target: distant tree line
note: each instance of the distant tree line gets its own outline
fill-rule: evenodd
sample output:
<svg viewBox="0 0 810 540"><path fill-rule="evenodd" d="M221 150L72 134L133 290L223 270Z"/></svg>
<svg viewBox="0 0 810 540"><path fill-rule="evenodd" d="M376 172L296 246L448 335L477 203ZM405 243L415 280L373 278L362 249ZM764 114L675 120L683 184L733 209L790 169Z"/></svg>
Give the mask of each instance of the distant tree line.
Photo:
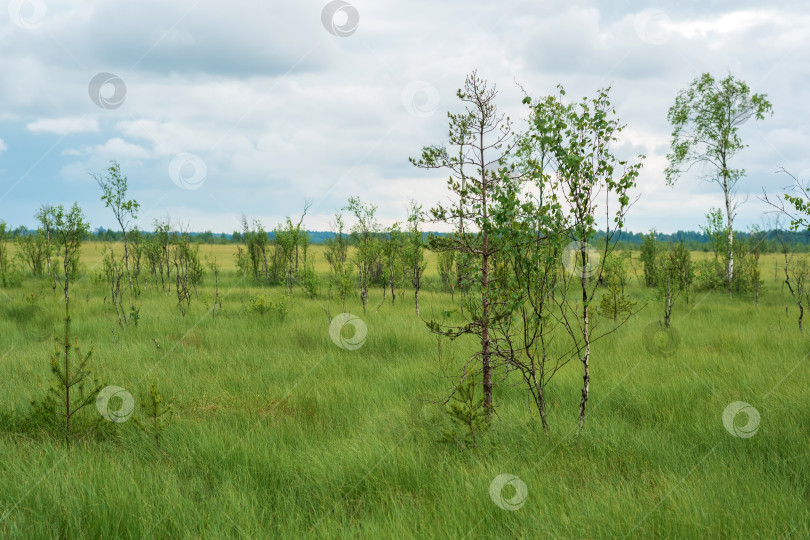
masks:
<svg viewBox="0 0 810 540"><path fill-rule="evenodd" d="M803 253L810 252L810 235L804 232L798 232L773 229L757 233L765 236L762 246L762 253L781 253L784 245L794 252ZM665 243L682 241L690 251L711 252L713 244L709 235L703 231L679 231L670 234L655 232L657 241ZM215 245L236 244L245 243L244 232L235 231L230 234L206 231L187 233L193 243ZM620 231L617 249L624 250L639 251L648 233ZM123 232L100 227L88 233L83 240L90 241L115 242L123 241ZM323 245L336 238L336 233L329 231L313 231L307 230L302 232L308 235L310 245ZM13 239L19 236L33 235L37 232L21 226L14 229L7 229L8 238ZM734 236L744 240L750 237L751 233L736 230ZM446 236L446 233L434 233L424 232L423 237L426 241L429 235ZM267 231L268 242L275 240L275 231ZM598 231L595 236L595 240L604 239L605 231ZM345 241L351 246L356 240L348 236ZM376 233L377 239L383 239L385 233ZM143 236L153 234L148 232L142 232ZM782 241L777 240L781 235Z"/></svg>
<svg viewBox="0 0 810 540"><path fill-rule="evenodd" d="M793 252L810 252L810 237L807 233L772 229L754 233L735 231L733 236L744 241L756 236L761 243L761 253L782 253L786 246ZM691 251L713 252L714 242L713 238L704 231L680 231L670 234L655 232L656 240L663 243L682 243ZM617 245L617 249L640 251L647 234L622 231ZM605 236L601 230L596 236L597 241Z"/></svg>

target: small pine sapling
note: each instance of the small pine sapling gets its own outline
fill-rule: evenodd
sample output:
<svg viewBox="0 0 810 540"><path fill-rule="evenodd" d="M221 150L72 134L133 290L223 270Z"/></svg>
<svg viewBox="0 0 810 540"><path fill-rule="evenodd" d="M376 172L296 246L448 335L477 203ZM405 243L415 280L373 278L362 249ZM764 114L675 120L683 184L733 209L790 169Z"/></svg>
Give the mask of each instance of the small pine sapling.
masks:
<svg viewBox="0 0 810 540"><path fill-rule="evenodd" d="M607 286L608 290L601 298L598 310L601 315L610 318L616 323L620 316L631 313L636 303L632 301L627 297L623 293L620 286L616 281L611 279L607 281Z"/></svg>
<svg viewBox="0 0 810 540"><path fill-rule="evenodd" d="M625 286L629 280L629 276L627 268L627 263L628 257L624 254L620 255L613 253L608 256L606 261L602 279L608 290L601 298L599 306L599 312L604 316L611 318L614 322L618 321L620 315L630 314L636 303L630 300L625 294Z"/></svg>
<svg viewBox="0 0 810 540"><path fill-rule="evenodd" d="M69 342L70 318L66 313L65 326L65 342L56 337L56 346L50 362L54 379L43 398L32 401L33 412L32 417L35 424L52 427L56 432L61 432L69 444L72 435L84 436L95 428L101 422L101 416L95 418L95 422L89 419L86 412L81 416L82 411L91 410L97 395L104 385L97 380L87 366L92 354L92 349L83 355L77 341L71 346Z"/></svg>
<svg viewBox="0 0 810 540"><path fill-rule="evenodd" d="M156 383L153 380L150 385L149 395L141 399L141 405L145 416L143 420L136 416L133 419L136 425L141 431L154 440L157 449L161 449L161 438L166 426L164 418L169 417L173 414L173 403L165 403Z"/></svg>
<svg viewBox="0 0 810 540"><path fill-rule="evenodd" d="M92 354L92 350L85 355L81 353L77 341L71 346L70 284L78 268L78 257L83 238L88 234L89 227L78 205L74 204L68 212L60 205L49 209L52 220L55 240L62 253L63 274L59 277L54 264L54 276L62 281L65 305L64 328L64 340L56 339L56 349L50 360L51 370L56 380L42 399L33 403L33 420L58 425L68 443L71 441L71 436L77 433L86 434L97 426L100 418L96 418L96 422L75 422L81 419L80 413L88 411L88 406L94 402L99 391L103 386L93 376L88 367L88 362Z"/></svg>
<svg viewBox="0 0 810 540"><path fill-rule="evenodd" d="M478 397L476 390L476 371L472 367L460 380L447 406L447 412L452 422L460 428L461 434L455 429L445 430L445 439L460 445L478 447L478 437L490 427L490 419L489 408L485 406L485 397L483 393Z"/></svg>

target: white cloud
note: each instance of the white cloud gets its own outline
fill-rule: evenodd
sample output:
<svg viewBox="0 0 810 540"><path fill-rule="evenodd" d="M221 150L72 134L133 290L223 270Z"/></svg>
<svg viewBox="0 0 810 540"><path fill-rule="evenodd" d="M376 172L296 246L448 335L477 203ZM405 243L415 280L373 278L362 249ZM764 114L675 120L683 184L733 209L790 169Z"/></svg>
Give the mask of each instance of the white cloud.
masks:
<svg viewBox="0 0 810 540"><path fill-rule="evenodd" d="M724 14L717 17L690 19L670 23L667 25L687 38L704 38L713 34L727 35L734 34L743 34L759 26L775 26L781 28L789 28L795 20L794 16L789 16L774 10L742 10Z"/></svg>
<svg viewBox="0 0 810 540"><path fill-rule="evenodd" d="M139 145L129 143L118 137L107 140L103 145L96 146L93 150L95 154L105 157L111 160L149 159L153 154L143 147Z"/></svg>
<svg viewBox="0 0 810 540"><path fill-rule="evenodd" d="M67 117L65 118L43 118L27 124L27 129L33 133L51 133L59 135L64 135L76 133L99 132L99 126L96 118L86 117Z"/></svg>

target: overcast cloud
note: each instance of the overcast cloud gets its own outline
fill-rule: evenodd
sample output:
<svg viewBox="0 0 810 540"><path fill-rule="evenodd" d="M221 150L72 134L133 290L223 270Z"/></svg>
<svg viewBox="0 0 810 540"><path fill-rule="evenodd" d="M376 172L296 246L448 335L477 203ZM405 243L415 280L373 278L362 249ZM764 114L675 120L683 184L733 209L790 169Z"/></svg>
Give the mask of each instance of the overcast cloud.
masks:
<svg viewBox="0 0 810 540"><path fill-rule="evenodd" d="M120 162L129 179L131 194L143 205L139 226L149 229L154 218L168 216L194 230L234 231L242 214L261 219L267 228L300 211L306 198L316 201L305 224L311 229L326 230L332 213L354 194L378 205L383 222L403 219L408 198L428 207L445 196L444 174L414 169L407 161L425 145L443 142L447 129L446 111L459 109L454 93L471 70L499 86L499 104L521 128L525 111L518 83L537 97L563 83L570 96L581 97L609 84L619 117L628 125L619 153L648 155L627 225L633 231L696 229L709 209L723 202L717 187L694 176L684 178L673 190L662 179L670 137L665 115L679 90L704 71L720 77L731 72L771 98L775 116L743 126L743 138L749 145L735 161L748 172L740 187L739 229L764 221L762 204L755 197L764 188L773 193L789 182L775 173L778 165L810 179L810 114L807 107L810 76L810 11L805 1L560 2L556 1L481 2L473 0L371 2L356 0L323 23L324 2L98 1L12 0L0 20L0 92L0 218L13 225L33 225L33 214L42 203L81 203L94 227L114 225L87 171L101 171L112 159Z"/></svg>

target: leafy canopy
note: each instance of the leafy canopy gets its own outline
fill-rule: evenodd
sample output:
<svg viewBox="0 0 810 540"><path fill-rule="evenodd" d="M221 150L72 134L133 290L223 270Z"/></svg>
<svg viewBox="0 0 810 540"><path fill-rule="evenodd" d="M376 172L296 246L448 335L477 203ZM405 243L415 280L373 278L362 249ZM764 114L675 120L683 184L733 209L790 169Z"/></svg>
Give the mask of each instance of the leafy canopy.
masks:
<svg viewBox="0 0 810 540"><path fill-rule="evenodd" d="M728 168L728 160L745 147L739 134L739 128L750 119L761 120L774 111L765 94L752 93L748 85L730 74L723 80L715 80L710 73L704 73L693 81L689 87L679 92L674 105L670 108L667 118L673 127L671 146L671 151L668 155L669 165L665 171L667 183L672 185L695 165L710 169L706 180L732 184L744 174L745 170Z"/></svg>

